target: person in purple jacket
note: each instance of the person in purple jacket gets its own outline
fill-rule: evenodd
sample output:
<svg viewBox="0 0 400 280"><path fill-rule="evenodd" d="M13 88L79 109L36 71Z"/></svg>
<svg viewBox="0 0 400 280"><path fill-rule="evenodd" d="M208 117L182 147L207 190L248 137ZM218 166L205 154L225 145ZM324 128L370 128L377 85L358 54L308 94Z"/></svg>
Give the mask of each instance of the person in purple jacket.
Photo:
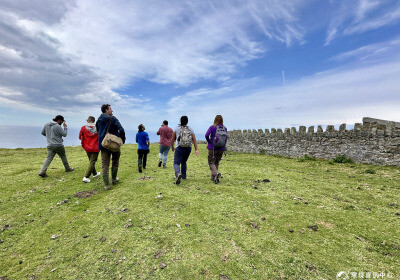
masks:
<svg viewBox="0 0 400 280"><path fill-rule="evenodd" d="M225 150L225 146L227 139L227 130L223 123L223 118L221 115L217 115L214 120L214 124L210 126L205 135L205 137L208 143L207 148L209 150L208 157L208 163L210 168L211 174L211 180L216 184L218 184L221 177L221 175L218 171L219 163L222 158L223 154Z"/></svg>

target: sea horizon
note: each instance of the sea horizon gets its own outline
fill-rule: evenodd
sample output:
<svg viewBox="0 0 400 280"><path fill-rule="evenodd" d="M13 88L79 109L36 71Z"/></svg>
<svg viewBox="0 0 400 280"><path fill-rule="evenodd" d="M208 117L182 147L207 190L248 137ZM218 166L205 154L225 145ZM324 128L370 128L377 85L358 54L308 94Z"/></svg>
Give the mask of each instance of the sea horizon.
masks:
<svg viewBox="0 0 400 280"><path fill-rule="evenodd" d="M31 148L43 148L47 147L47 143L46 138L40 133L44 126L26 126L4 125L0 125L0 135L3 135L0 138L0 148L6 149ZM67 136L63 138L64 142L64 146L81 146L81 142L78 137L80 129L76 128L70 128L69 126ZM136 135L137 131L126 130L126 144L136 144ZM155 143L159 142L159 138L154 131L147 131L149 135L150 141L151 143Z"/></svg>

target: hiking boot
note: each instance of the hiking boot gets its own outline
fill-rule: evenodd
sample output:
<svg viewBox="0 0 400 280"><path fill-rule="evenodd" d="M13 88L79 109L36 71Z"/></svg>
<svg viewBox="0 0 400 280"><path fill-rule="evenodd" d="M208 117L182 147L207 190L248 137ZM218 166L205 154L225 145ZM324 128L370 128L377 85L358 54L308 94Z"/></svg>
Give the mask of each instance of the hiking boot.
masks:
<svg viewBox="0 0 400 280"><path fill-rule="evenodd" d="M163 165L163 168L166 169L167 168L166 165Z"/></svg>
<svg viewBox="0 0 400 280"><path fill-rule="evenodd" d="M48 177L48 175L44 172L40 172L38 175L43 178Z"/></svg>
<svg viewBox="0 0 400 280"><path fill-rule="evenodd" d="M112 185L117 185L115 184L119 183L119 178L117 177L114 179L112 179Z"/></svg>
<svg viewBox="0 0 400 280"><path fill-rule="evenodd" d="M96 178L100 176L101 174L101 172L97 172L97 174L92 176L94 177L92 178Z"/></svg>
<svg viewBox="0 0 400 280"><path fill-rule="evenodd" d="M82 181L86 183L90 183L90 179L86 177L85 178L84 176Z"/></svg>
<svg viewBox="0 0 400 280"><path fill-rule="evenodd" d="M161 167L162 164L162 160L159 160L158 165L158 167Z"/></svg>
<svg viewBox="0 0 400 280"><path fill-rule="evenodd" d="M106 191L110 190L110 186L108 185L104 185L104 188Z"/></svg>
<svg viewBox="0 0 400 280"><path fill-rule="evenodd" d="M74 168L68 168L70 169L66 169L65 172L70 172L74 171Z"/></svg>
<svg viewBox="0 0 400 280"><path fill-rule="evenodd" d="M180 184L182 177L182 176L179 172L178 176L176 176L175 180L175 184L178 185Z"/></svg>
<svg viewBox="0 0 400 280"><path fill-rule="evenodd" d="M142 173L142 165L139 165L138 167L139 173Z"/></svg>
<svg viewBox="0 0 400 280"><path fill-rule="evenodd" d="M103 173L103 181L106 189L106 187L107 185L109 189L109 174L107 173Z"/></svg>
<svg viewBox="0 0 400 280"><path fill-rule="evenodd" d="M114 185L118 183L119 182L119 178L117 177L118 169L119 168L113 167L111 169L111 174L112 184Z"/></svg>
<svg viewBox="0 0 400 280"><path fill-rule="evenodd" d="M219 179L221 176L221 175L219 172L216 177L215 175L214 183L217 184L219 183Z"/></svg>

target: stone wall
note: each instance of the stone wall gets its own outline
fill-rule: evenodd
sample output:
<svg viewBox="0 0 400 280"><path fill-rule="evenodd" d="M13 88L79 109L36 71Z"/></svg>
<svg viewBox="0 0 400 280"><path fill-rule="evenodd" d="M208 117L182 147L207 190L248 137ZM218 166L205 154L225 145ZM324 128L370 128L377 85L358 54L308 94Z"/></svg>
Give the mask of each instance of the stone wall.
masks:
<svg viewBox="0 0 400 280"><path fill-rule="evenodd" d="M321 126L317 127L316 132L313 125L307 128L301 125L298 130L294 127L282 129L248 130L234 130L228 132L229 138L227 145L228 150L236 152L251 153L263 153L271 155L281 155L287 157L302 157L306 154L313 157L331 160L341 153L353 159L355 162L379 165L391 165L400 166L400 123L369 118L363 118L363 123L356 123L353 129L349 130L346 129L346 124L342 124L337 131L333 125L328 125L324 132Z"/></svg>

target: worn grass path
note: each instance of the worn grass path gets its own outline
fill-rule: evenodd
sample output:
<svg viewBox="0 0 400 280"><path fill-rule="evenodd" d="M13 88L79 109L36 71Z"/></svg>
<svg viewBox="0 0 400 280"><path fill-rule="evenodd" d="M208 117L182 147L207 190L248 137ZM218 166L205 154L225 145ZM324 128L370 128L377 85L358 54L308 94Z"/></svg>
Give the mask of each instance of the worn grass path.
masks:
<svg viewBox="0 0 400 280"><path fill-rule="evenodd" d="M0 149L0 279L336 279L337 272L368 273L382 273L395 279L400 278L400 169L393 167L380 167L356 164L334 164L327 161L299 160L260 155L228 153L221 164L220 170L223 175L220 185L210 182L206 146L200 144L200 156L191 155L188 164L188 179L177 186L173 184L172 153L166 169L157 168L158 146L152 144L147 170L140 175L137 171L136 145L123 145L119 175L120 183L107 192L103 190L101 178L86 184L81 182L87 163L87 158L81 147L66 147L70 165L76 168L73 173L65 173L59 158L55 158L48 171L49 178L43 179L37 175L46 154L46 149ZM87 192L88 198L73 195L79 192ZM101 170L99 161L96 166Z"/></svg>

